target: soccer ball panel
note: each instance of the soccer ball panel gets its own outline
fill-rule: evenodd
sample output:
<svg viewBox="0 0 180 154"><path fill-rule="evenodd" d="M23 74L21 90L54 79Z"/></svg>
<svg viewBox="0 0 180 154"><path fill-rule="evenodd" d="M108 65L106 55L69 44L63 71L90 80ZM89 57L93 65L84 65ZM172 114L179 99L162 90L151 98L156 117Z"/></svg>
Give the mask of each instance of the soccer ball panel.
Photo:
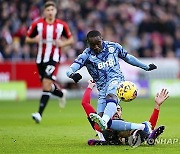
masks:
<svg viewBox="0 0 180 154"><path fill-rule="evenodd" d="M120 83L119 87L117 89L117 95L119 98L120 99L125 102L129 102L133 100L137 97L137 89L135 84L129 81L125 81L121 83Z"/></svg>

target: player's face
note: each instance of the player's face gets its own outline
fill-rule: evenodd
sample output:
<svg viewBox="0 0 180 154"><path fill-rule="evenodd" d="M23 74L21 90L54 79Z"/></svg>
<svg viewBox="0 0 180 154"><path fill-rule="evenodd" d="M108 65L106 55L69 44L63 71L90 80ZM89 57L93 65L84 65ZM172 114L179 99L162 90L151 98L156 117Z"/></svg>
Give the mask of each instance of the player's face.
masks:
<svg viewBox="0 0 180 154"><path fill-rule="evenodd" d="M122 111L121 107L118 105L117 107L117 111L114 115L112 119L115 119L113 120L117 119L121 119Z"/></svg>
<svg viewBox="0 0 180 154"><path fill-rule="evenodd" d="M57 11L55 7L54 6L50 6L46 8L45 8L44 12L45 18L50 19L48 20L53 20L55 18Z"/></svg>
<svg viewBox="0 0 180 154"><path fill-rule="evenodd" d="M102 44L103 40L101 36L95 36L97 37L88 38L88 43L91 50L92 50L97 54L101 52L102 48Z"/></svg>

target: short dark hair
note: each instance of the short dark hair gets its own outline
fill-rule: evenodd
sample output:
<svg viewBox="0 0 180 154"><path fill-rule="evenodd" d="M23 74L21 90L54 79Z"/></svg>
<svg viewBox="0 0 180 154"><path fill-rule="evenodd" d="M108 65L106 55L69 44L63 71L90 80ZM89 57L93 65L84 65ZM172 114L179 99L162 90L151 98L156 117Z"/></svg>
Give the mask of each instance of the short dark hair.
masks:
<svg viewBox="0 0 180 154"><path fill-rule="evenodd" d="M50 0L48 1L46 1L44 5L44 8L46 8L50 6L56 7L56 3L54 1Z"/></svg>
<svg viewBox="0 0 180 154"><path fill-rule="evenodd" d="M91 30L93 31L89 31L87 35L87 39L90 38L98 36L101 36L101 33L100 32L96 30Z"/></svg>

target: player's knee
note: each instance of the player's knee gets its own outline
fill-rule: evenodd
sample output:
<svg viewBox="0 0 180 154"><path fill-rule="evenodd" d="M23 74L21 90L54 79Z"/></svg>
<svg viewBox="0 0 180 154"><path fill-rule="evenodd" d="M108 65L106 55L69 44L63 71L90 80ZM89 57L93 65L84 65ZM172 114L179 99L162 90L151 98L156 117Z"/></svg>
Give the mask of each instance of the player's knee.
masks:
<svg viewBox="0 0 180 154"><path fill-rule="evenodd" d="M106 100L116 100L114 101L118 102L118 99L116 95L113 94L109 94L106 96Z"/></svg>
<svg viewBox="0 0 180 154"><path fill-rule="evenodd" d="M44 91L51 91L52 87L51 84L52 86L52 81L47 79L43 79L42 86Z"/></svg>
<svg viewBox="0 0 180 154"><path fill-rule="evenodd" d="M49 91L50 93L51 89L51 86L46 86L48 85L44 86L43 87L44 92L45 91Z"/></svg>
<svg viewBox="0 0 180 154"><path fill-rule="evenodd" d="M117 106L118 102L119 101L112 99L106 99L106 104L111 103L115 103Z"/></svg>

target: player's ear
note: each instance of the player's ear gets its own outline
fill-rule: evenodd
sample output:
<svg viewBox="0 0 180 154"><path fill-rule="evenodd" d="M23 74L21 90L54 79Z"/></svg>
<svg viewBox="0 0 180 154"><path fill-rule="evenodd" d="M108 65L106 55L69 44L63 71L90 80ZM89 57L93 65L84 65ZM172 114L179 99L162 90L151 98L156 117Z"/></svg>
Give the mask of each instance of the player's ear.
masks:
<svg viewBox="0 0 180 154"><path fill-rule="evenodd" d="M57 14L57 8L55 8L55 14Z"/></svg>
<svg viewBox="0 0 180 154"><path fill-rule="evenodd" d="M101 40L103 40L103 38L104 37L100 36Z"/></svg>
<svg viewBox="0 0 180 154"><path fill-rule="evenodd" d="M90 40L86 39L86 46L89 47L89 41Z"/></svg>

